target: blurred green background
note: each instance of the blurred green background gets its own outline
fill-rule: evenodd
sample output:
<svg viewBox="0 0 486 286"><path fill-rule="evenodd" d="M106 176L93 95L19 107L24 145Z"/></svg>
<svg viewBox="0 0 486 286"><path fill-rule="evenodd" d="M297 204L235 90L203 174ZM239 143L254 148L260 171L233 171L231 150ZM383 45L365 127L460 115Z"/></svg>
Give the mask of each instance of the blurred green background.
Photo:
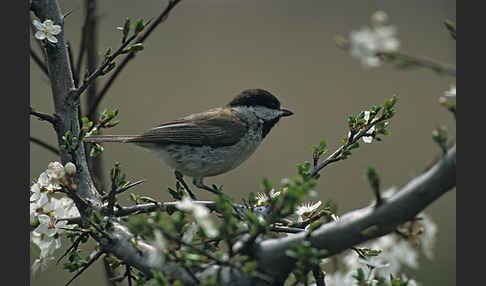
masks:
<svg viewBox="0 0 486 286"><path fill-rule="evenodd" d="M364 69L357 60L335 46L334 38L369 24L371 15L378 10L387 11L391 23L397 27L402 51L419 56L425 56L456 66L456 47L442 23L446 19L456 20L456 1L370 1L210 0L204 1L184 0L171 13L167 22L159 26L146 42L145 49L123 71L102 102L100 108L119 109L121 123L103 134L132 134L144 131L155 125L195 112L226 104L234 95L246 88L264 88L276 95L284 106L294 110L295 116L281 120L254 155L235 171L205 180L209 184L224 185L226 191L238 200L258 191L263 176L277 182L296 173L296 164L312 159L310 146L326 138L331 151L338 147L341 139L347 132L346 115L355 114L397 93L399 100L396 115L391 123L391 135L382 142L364 145L352 155L351 159L329 166L323 172L316 190L323 201L331 199L339 204L338 215L365 206L374 197L364 178L366 167L372 164L381 174L383 187L400 186L421 172L441 152L431 140L431 131L439 125L447 125L451 136L455 137L455 122L450 114L438 104L438 99L456 79L420 69L400 71L388 65L375 69ZM426 209L439 227L434 261L420 257L420 269L408 273L423 285L456 285L456 190L448 193ZM151 154L131 145L106 144L103 158L105 175L117 160L130 180L147 179L146 183L135 189L137 193L151 196L158 200L168 200L167 186L173 186L175 182L172 171ZM159 15L167 1L128 1L98 0L100 31L98 36L100 53L110 47L117 49L122 35L115 27L122 25L125 17L148 19ZM30 105L39 111L54 112L49 82L32 60L30 71L31 86ZM65 34L77 55L84 10L82 1L60 1L63 11L74 10L65 22ZM52 264L47 270L31 278L31 285L63 285L73 275ZM37 177L56 156L31 143L30 152L30 177ZM72 285L106 285L102 264L98 263L76 280ZM31 118L30 134L56 145L55 133L48 124ZM197 193L199 199L211 199L211 194L202 191ZM31 246L31 262L38 254L38 250ZM37 51L37 45L31 40L32 47Z"/></svg>

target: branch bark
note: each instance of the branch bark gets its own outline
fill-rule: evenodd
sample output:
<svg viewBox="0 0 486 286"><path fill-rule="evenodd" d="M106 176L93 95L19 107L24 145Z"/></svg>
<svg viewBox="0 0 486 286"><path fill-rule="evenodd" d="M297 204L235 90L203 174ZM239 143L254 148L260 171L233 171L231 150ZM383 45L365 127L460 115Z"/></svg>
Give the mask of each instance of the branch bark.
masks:
<svg viewBox="0 0 486 286"><path fill-rule="evenodd" d="M59 119L56 125L56 130L59 147L64 143L62 138L67 131L71 131L76 136L80 133L80 129L78 116L79 98L73 96L74 85L64 33L64 22L60 7L56 0L33 0L31 8L40 20L50 19L56 24L61 26L62 30L57 36L58 42L55 46L50 45L46 45L46 56L48 72L50 79L56 117ZM81 146L72 154L64 150L61 151L61 162L65 164L70 161L75 163L79 170L76 175L75 182L78 186L78 195L85 199L90 201L93 205L100 205L99 195L94 188L93 183L88 171L84 147Z"/></svg>
<svg viewBox="0 0 486 286"><path fill-rule="evenodd" d="M88 114L95 112L99 104L108 90L121 72L128 63L128 62L134 58L136 54L134 52L130 52L121 62L117 67L102 89L93 103L88 110ZM170 12L181 0L170 0L166 8L162 12L151 24L143 34L136 39L135 43L142 43L146 40L159 24L163 22L168 16Z"/></svg>
<svg viewBox="0 0 486 286"><path fill-rule="evenodd" d="M371 206L348 213L340 217L340 221L326 224L313 232L308 238L312 246L321 249L326 249L329 257L353 246L371 239L379 237L394 231L399 225L411 220L431 203L456 186L456 146L453 146L442 159L426 172L412 180L400 189L398 193L378 207ZM279 239L272 239L261 242L252 252L258 257L259 266L272 276L284 280L293 267L295 261L284 254L294 243L298 243L307 239L307 232Z"/></svg>
<svg viewBox="0 0 486 286"><path fill-rule="evenodd" d="M378 237L394 231L398 225L412 219L426 207L456 185L456 146L450 149L446 155L429 170L408 183L398 193L378 207L372 206L344 214L339 221L323 225L311 234L301 233L278 239L270 239L256 243L250 252L257 259L260 271L265 272L276 279L275 284L279 284L285 280L296 262L284 253L295 243L308 239L314 247L327 250L330 256L370 239ZM104 231L108 236L99 239L100 251L111 253L128 264L150 275L151 271L161 271L180 281L185 285L197 285L197 281L181 266L174 263L166 263L160 250L145 241L138 239L115 217L110 217L110 224ZM62 138L67 131L71 131L77 137L80 131L79 116L79 90L75 89L63 31L57 35L58 42L55 46L47 45L46 50L47 67L49 72L56 116L59 120L55 127L59 145L64 143ZM89 207L81 212L82 218L88 217L93 209L102 210L102 198L94 186L88 168L83 143L73 154L61 149L61 160L63 164L73 160L78 168L75 178L77 186L76 196L89 203ZM218 273L222 279L222 285L268 285L265 281L247 278L228 267L220 266L210 266L195 275L200 280L210 274ZM32 0L31 8L41 20L50 19L63 28L63 18L57 0ZM170 1L175 7L178 0Z"/></svg>

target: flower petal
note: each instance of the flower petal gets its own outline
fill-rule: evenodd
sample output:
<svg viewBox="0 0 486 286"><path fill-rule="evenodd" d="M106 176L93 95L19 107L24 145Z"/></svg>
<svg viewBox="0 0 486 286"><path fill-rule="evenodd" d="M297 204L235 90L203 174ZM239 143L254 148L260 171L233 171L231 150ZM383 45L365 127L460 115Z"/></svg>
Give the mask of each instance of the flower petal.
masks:
<svg viewBox="0 0 486 286"><path fill-rule="evenodd" d="M49 34L48 33L47 38L49 41L49 42L53 43L57 43L58 41L56 37Z"/></svg>
<svg viewBox="0 0 486 286"><path fill-rule="evenodd" d="M53 23L53 21L49 19L48 19L44 21L43 24L46 28L52 27Z"/></svg>
<svg viewBox="0 0 486 286"><path fill-rule="evenodd" d="M373 137L371 136L363 136L362 139L364 143L368 143L366 144L372 143L373 139Z"/></svg>
<svg viewBox="0 0 486 286"><path fill-rule="evenodd" d="M35 34L35 38L39 39L40 40L44 40L46 38L46 34L42 31L37 31Z"/></svg>
<svg viewBox="0 0 486 286"><path fill-rule="evenodd" d="M44 30L45 28L45 26L39 21L35 19L34 19L32 23L33 23L34 27L38 30Z"/></svg>
<svg viewBox="0 0 486 286"><path fill-rule="evenodd" d="M54 25L50 27L47 30L50 34L55 35L59 34L61 31L61 26L59 25Z"/></svg>

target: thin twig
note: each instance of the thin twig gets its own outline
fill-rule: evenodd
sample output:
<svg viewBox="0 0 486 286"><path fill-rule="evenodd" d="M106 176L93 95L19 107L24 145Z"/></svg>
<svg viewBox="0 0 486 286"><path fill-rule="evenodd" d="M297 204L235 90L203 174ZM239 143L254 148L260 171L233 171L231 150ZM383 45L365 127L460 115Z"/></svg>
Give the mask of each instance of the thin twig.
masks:
<svg viewBox="0 0 486 286"><path fill-rule="evenodd" d="M145 180L140 180L133 183L127 185L127 186L117 189L115 192L116 195L120 194L130 189L131 188L136 186L140 184L145 182ZM109 199L110 195L111 194L109 194L102 197L103 200Z"/></svg>
<svg viewBox="0 0 486 286"><path fill-rule="evenodd" d="M97 108L99 104L113 83L120 73L130 60L134 58L136 53L130 52L121 62L117 67L102 89L97 96L96 100L90 108L87 114L92 114ZM167 17L170 12L181 0L171 0L168 4L164 10L152 23L147 29L134 43L142 43L146 40L159 24L163 22L163 20Z"/></svg>
<svg viewBox="0 0 486 286"><path fill-rule="evenodd" d="M97 252L93 258L91 258L89 262L78 272L64 285L67 286L79 276L101 256L104 253L101 251L97 251Z"/></svg>
<svg viewBox="0 0 486 286"><path fill-rule="evenodd" d="M108 254L106 254L103 258L103 263L105 271L107 283L110 286L116 286L116 282L113 281L115 277L115 273L114 272L111 268L108 261L107 256L108 258Z"/></svg>
<svg viewBox="0 0 486 286"><path fill-rule="evenodd" d="M34 61L39 67L43 73L47 76L49 76L48 69L46 65L42 59L38 56L32 48L31 47L30 52L31 57Z"/></svg>
<svg viewBox="0 0 486 286"><path fill-rule="evenodd" d="M345 145L342 146L330 155L323 161L309 170L307 177L310 178L314 176L321 170L328 165L334 162L340 161L342 158L340 156L343 150L347 147L357 142L361 137L365 136L372 127L378 123L387 119L389 119L382 116L380 118L376 119L371 122L364 128L360 132L355 135L351 134L348 139Z"/></svg>
<svg viewBox="0 0 486 286"><path fill-rule="evenodd" d="M45 113L38 112L36 111L31 107L30 106L29 114L35 116L39 119L44 121L48 121L49 122L55 126L56 125L56 121L55 117L49 114Z"/></svg>
<svg viewBox="0 0 486 286"><path fill-rule="evenodd" d="M56 263L57 264L73 249L77 249L81 241L86 235L87 234L83 234L79 236L73 243L64 253L61 257L60 256Z"/></svg>
<svg viewBox="0 0 486 286"><path fill-rule="evenodd" d="M409 64L414 65L420 67L428 68L438 73L444 74L456 77L456 69L450 65L444 64L428 58L409 55L404 53L396 52L390 53L379 53L386 58L388 57L394 60L401 60L405 61Z"/></svg>
<svg viewBox="0 0 486 286"><path fill-rule="evenodd" d="M80 45L77 58L76 67L74 68L75 72L74 80L76 84L74 85L77 87L80 80L80 76L81 72L83 59L86 49L86 39L88 35L87 31L88 21L88 20L90 16L87 12L82 29Z"/></svg>
<svg viewBox="0 0 486 286"><path fill-rule="evenodd" d="M316 284L318 286L325 286L325 276L323 272L320 268L318 264L314 264L312 267L312 270Z"/></svg>
<svg viewBox="0 0 486 286"><path fill-rule="evenodd" d="M75 76L75 72L73 60L73 53L72 49L71 44L68 40L67 43L67 45L69 61L71 68L71 70L74 82L74 85L77 86L77 80L73 77Z"/></svg>
<svg viewBox="0 0 486 286"><path fill-rule="evenodd" d="M60 156L60 151L55 147L37 138L33 137L29 137L30 141L50 151L56 155Z"/></svg>

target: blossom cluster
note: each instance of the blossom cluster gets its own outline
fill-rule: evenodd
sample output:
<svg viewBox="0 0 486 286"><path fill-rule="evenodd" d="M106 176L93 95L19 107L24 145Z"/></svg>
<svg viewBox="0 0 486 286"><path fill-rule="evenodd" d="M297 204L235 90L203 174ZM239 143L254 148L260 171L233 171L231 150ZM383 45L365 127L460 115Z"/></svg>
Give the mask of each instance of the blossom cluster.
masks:
<svg viewBox="0 0 486 286"><path fill-rule="evenodd" d="M366 26L356 31L352 31L349 36L350 48L350 54L354 57L360 59L362 65L366 67L377 67L382 63L377 53L384 52L396 52L400 46L400 42L396 36L396 27L387 24L387 15L382 11L377 11L372 17L372 26L370 27Z"/></svg>
<svg viewBox="0 0 486 286"><path fill-rule="evenodd" d="M176 208L182 211L191 213L194 217L197 223L202 229L207 236L213 238L219 235L217 228L214 225L209 215L210 211L205 206L195 203L188 197L184 197L181 201L176 202Z"/></svg>
<svg viewBox="0 0 486 286"><path fill-rule="evenodd" d="M408 239L403 239L394 234L389 234L359 247L382 251L377 256L369 256L365 259L361 258L354 252L350 252L342 258L342 262L343 266L337 271L333 273L328 273L325 278L326 285L331 286L347 286L356 285L356 280L352 275L356 275L357 269L361 268L370 285L374 285L378 282L377 277L388 279L391 274L395 276L402 271L404 267L415 269L419 268L419 251L422 251L429 260L433 260L433 251L437 230L436 224L426 214L422 213L417 216L422 219L413 223L420 225L421 232ZM417 286L418 284L415 280L410 279L407 285L412 286ZM406 275L402 273L400 277L403 280L407 280ZM329 259L324 259L324 263L329 262Z"/></svg>
<svg viewBox="0 0 486 286"><path fill-rule="evenodd" d="M31 233L31 242L37 246L40 250L39 258L35 260L32 266L33 273L37 272L39 269L43 270L47 267L48 263L54 259L53 255L55 251L61 247L61 235L67 229L72 228L64 219L80 216L79 212L74 203L70 198L65 197L57 198L53 194L62 189L67 180L66 176L73 176L76 171L74 163L68 163L64 166L58 162L51 162L48 166L47 170L42 173L34 184L30 187L30 227L35 229Z"/></svg>
<svg viewBox="0 0 486 286"><path fill-rule="evenodd" d="M323 202L319 201L315 203L304 203L298 206L297 207L293 215L296 217L296 222L300 223L309 218L315 213L322 204ZM273 200L278 198L281 194L281 193L286 191L286 188L284 188L280 191L275 191L275 189L270 190L269 194L263 193L257 193L256 196L257 202L256 202L254 211L256 211L260 214L264 214L267 209L265 207L264 211L259 210L259 207L263 207L267 206L271 198Z"/></svg>

